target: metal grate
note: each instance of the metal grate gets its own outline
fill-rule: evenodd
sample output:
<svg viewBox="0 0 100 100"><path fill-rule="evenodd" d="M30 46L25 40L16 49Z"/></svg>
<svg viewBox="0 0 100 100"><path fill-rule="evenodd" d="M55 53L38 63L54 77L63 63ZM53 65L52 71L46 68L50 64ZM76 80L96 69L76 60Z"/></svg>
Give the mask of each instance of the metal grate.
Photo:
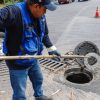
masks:
<svg viewBox="0 0 100 100"><path fill-rule="evenodd" d="M66 67L67 65L63 63L50 59L44 58L46 59L43 58L41 59L39 59L40 64L45 68L50 70L51 71L57 72L58 71Z"/></svg>
<svg viewBox="0 0 100 100"><path fill-rule="evenodd" d="M3 84L9 81L9 72L7 67L4 61L1 61L0 64L0 83L4 83Z"/></svg>
<svg viewBox="0 0 100 100"><path fill-rule="evenodd" d="M60 70L66 67L67 65L63 63L50 59L44 58L46 59L43 58L41 59L39 59L39 61L42 67L46 67L45 68L55 72ZM9 79L9 72L7 67L5 63L5 61L1 61L0 64L0 82L4 81L8 81Z"/></svg>
<svg viewBox="0 0 100 100"><path fill-rule="evenodd" d="M56 72L66 67L67 65L63 63L55 61L54 60L45 58L46 59L39 59L39 61L42 67L44 67L49 70L52 71ZM1 61L0 64L0 89L5 86L6 87L10 86L9 85L8 82L10 81L9 76L9 72L7 67L5 63L5 61Z"/></svg>

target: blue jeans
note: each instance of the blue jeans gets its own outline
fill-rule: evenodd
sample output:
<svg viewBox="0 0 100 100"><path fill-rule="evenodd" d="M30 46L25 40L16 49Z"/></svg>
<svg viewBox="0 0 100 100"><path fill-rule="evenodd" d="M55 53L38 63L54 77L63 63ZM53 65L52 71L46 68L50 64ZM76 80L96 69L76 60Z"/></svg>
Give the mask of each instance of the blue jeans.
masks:
<svg viewBox="0 0 100 100"><path fill-rule="evenodd" d="M22 70L9 70L10 76L11 85L13 90L13 99L11 100L26 100L25 92L26 88L27 80L27 76L29 76L30 80L32 83L32 84L34 91L34 96L37 97L43 96L42 84L43 82L43 76L39 65L38 60L35 59L34 63L35 64L26 69ZM7 64L8 66L10 65L8 64Z"/></svg>

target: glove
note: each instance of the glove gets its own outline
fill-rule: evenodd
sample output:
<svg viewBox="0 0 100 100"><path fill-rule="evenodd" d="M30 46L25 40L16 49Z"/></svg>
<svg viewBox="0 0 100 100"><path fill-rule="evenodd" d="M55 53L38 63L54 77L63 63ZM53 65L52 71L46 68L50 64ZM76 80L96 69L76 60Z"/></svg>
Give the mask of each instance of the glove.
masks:
<svg viewBox="0 0 100 100"><path fill-rule="evenodd" d="M52 58L52 59L57 61L61 61L60 58L61 54L57 51L55 46L51 46L53 47L49 48L48 53L50 55L56 55L57 57L56 58Z"/></svg>
<svg viewBox="0 0 100 100"><path fill-rule="evenodd" d="M51 58L56 61L61 61L60 58L61 55L60 54L58 51L55 50L47 53L49 53L49 55L55 55L59 57Z"/></svg>
<svg viewBox="0 0 100 100"><path fill-rule="evenodd" d="M57 50L53 50L55 51L48 52L50 56L51 55L61 56L61 55Z"/></svg>

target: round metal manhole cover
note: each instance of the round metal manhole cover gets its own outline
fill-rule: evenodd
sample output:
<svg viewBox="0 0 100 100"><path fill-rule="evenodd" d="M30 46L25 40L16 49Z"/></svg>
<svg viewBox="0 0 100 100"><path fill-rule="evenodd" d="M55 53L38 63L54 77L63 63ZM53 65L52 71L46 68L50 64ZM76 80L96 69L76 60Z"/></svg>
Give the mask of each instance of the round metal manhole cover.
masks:
<svg viewBox="0 0 100 100"><path fill-rule="evenodd" d="M96 54L100 55L99 50L95 44L89 41L85 41L83 42L82 42L76 46L76 48L74 50L74 54L77 55L84 55L84 56L89 53L91 52L98 53ZM84 58L76 58L76 61L82 66L84 66ZM95 58L91 58L90 60L89 58L89 64L92 65L96 63L96 59Z"/></svg>
<svg viewBox="0 0 100 100"><path fill-rule="evenodd" d="M100 56L98 54L94 53L88 53L87 55L86 53L86 58L84 58L84 64L86 67L87 68L92 71L94 71L94 70L99 68L100 64ZM93 60L93 58L95 63L90 63L91 60Z"/></svg>
<svg viewBox="0 0 100 100"><path fill-rule="evenodd" d="M86 69L82 70L79 68L71 68L73 69L69 69L65 71L64 75L67 81L78 84L83 84L88 83L93 79L93 75L92 72L91 72L87 70Z"/></svg>

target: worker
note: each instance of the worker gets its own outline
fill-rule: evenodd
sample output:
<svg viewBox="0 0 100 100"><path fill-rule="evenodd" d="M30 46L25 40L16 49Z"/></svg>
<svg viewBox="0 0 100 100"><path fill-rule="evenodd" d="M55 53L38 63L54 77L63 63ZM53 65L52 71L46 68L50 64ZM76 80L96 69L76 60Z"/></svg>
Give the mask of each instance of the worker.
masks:
<svg viewBox="0 0 100 100"><path fill-rule="evenodd" d="M49 54L52 55L57 55L59 58L60 54L52 43L49 37L48 32L49 34L48 29L46 21L46 17L45 14L47 9L51 11L53 11L57 9L57 7L52 1L48 0L24 0L26 1L22 2L7 6L0 9L0 29L6 30L5 31L3 46L3 53L7 56L13 56L32 55L41 55L42 53L43 47L44 45L47 49ZM10 79L11 84L13 91L13 93L12 100L26 100L26 96L25 94L27 81L27 77L29 77L30 81L31 81L34 92L34 94L35 100L53 100L52 97L49 97L44 95L42 86L43 82L43 77L41 69L38 60L34 58L30 59L26 59L20 60L21 59L13 60L6 60L6 63L9 69Z"/></svg>

